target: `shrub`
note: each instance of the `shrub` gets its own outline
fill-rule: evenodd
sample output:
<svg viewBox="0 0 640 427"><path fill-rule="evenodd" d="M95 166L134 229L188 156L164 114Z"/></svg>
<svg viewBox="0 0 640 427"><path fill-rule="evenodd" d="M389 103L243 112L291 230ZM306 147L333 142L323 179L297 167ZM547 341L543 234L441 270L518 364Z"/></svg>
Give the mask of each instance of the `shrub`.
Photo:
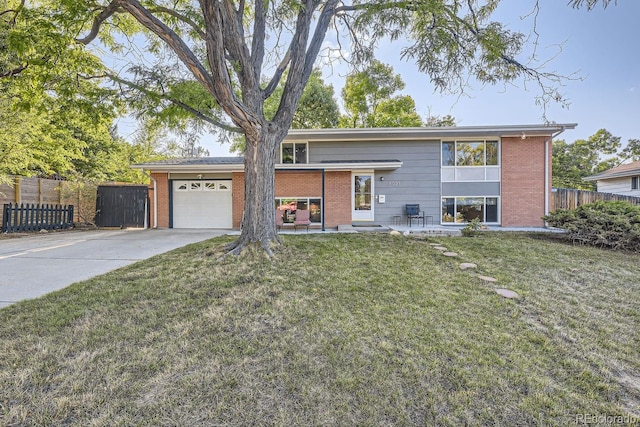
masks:
<svg viewBox="0 0 640 427"><path fill-rule="evenodd" d="M462 235L468 237L472 237L476 235L481 228L482 226L482 222L479 218L475 218L469 222L461 231Z"/></svg>
<svg viewBox="0 0 640 427"><path fill-rule="evenodd" d="M598 202L582 205L574 210L559 209L542 218L551 226L566 230L566 237L576 243L602 247L640 252L640 206L633 205L627 202L617 201L598 201Z"/></svg>

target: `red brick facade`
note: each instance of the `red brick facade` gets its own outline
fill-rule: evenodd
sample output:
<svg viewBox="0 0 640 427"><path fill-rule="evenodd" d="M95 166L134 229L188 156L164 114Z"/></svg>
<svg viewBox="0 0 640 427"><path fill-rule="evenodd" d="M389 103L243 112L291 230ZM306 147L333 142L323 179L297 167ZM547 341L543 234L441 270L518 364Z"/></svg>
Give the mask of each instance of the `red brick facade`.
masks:
<svg viewBox="0 0 640 427"><path fill-rule="evenodd" d="M548 157L549 187L545 190L545 151L549 137L529 137L525 140L518 138L502 138L501 148L502 152L502 174L501 193L502 215L501 226L543 226L544 223L541 218L545 213L545 194L551 194L551 152Z"/></svg>
<svg viewBox="0 0 640 427"><path fill-rule="evenodd" d="M334 228L342 224L351 224L351 172L325 172L325 200L324 219L326 227ZM299 197L322 198L322 174L318 171L303 172L299 171L277 171L275 178L275 197ZM240 228L244 206L244 173L233 173L232 181L233 191L233 228Z"/></svg>
<svg viewBox="0 0 640 427"><path fill-rule="evenodd" d="M351 197L351 171L341 171L337 172L325 172L325 223L326 227L337 227L338 225L351 224L352 220Z"/></svg>
<svg viewBox="0 0 640 427"><path fill-rule="evenodd" d="M168 173L151 173L152 178L156 180L156 189L157 193L154 199L153 192L154 185L152 180L150 184L150 194L151 222L152 226L155 225L160 228L169 228L169 190ZM158 204L157 215L158 213L158 219L157 224L154 224L154 200L157 200Z"/></svg>

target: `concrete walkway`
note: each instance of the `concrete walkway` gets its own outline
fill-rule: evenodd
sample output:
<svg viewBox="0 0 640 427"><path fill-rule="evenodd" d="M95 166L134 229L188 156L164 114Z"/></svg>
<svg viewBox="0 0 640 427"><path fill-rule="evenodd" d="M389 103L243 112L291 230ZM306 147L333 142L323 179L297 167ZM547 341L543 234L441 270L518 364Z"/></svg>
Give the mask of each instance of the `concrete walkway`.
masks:
<svg viewBox="0 0 640 427"><path fill-rule="evenodd" d="M0 307L4 307L21 300L35 298L78 282L183 246L228 233L229 230L195 229L158 229L156 230L104 230L63 232L0 240Z"/></svg>

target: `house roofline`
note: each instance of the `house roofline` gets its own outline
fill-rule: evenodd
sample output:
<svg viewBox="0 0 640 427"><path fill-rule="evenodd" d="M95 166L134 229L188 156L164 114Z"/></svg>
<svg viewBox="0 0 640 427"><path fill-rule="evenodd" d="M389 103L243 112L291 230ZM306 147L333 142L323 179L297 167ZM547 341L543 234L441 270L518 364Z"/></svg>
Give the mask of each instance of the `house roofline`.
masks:
<svg viewBox="0 0 640 427"><path fill-rule="evenodd" d="M316 170L335 171L358 170L394 170L400 168L404 163L399 160L382 161L352 162L349 161L339 162L330 162L299 164L278 164L274 167L276 171L298 170ZM169 173L209 172L244 172L244 164L190 164L186 165L174 164L159 164L147 163L143 164L132 165L131 167L135 169L145 169L154 173Z"/></svg>
<svg viewBox="0 0 640 427"><path fill-rule="evenodd" d="M568 129L575 129L577 123L569 123L565 124L509 125L487 126L473 126L398 128L363 128L347 129L343 128L321 129L290 129L284 141L295 141L299 140L314 141L359 141L384 140L410 140L430 138L435 139L442 139L460 137L507 137L538 136L550 136Z"/></svg>
<svg viewBox="0 0 640 427"><path fill-rule="evenodd" d="M587 181L594 181L606 179L622 178L627 177L640 175L640 168L636 168L638 169L633 169L625 171L614 173L603 173L585 177L581 179Z"/></svg>

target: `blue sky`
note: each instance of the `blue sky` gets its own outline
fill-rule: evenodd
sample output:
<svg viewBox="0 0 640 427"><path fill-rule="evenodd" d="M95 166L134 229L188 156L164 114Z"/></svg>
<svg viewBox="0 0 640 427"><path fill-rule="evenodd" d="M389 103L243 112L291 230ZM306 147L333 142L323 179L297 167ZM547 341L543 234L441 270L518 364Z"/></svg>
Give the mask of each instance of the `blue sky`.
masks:
<svg viewBox="0 0 640 427"><path fill-rule="evenodd" d="M548 120L560 123L578 123L578 127L559 136L569 142L587 138L601 128L605 128L613 134L622 138L623 144L630 138L640 138L640 4L639 0L619 0L617 5L611 5L606 9L599 7L591 11L573 9L566 4L568 0L540 0L540 12L537 18L537 29L539 40L538 55L543 58L557 57L545 68L567 76L574 73L582 80L569 80L561 91L570 102L569 108L551 104L546 112ZM400 61L397 53L399 49L396 44L380 47L377 57L383 62L391 64L407 85L404 91L415 99L418 113L424 118L429 111L434 115L452 114L460 126L542 123L542 109L535 104L536 88L532 84L528 91L518 82L514 85L482 86L476 85L464 96L451 95L445 96L434 92L427 76L418 73L414 64ZM494 18L512 28L528 34L532 24L531 18L521 19L530 12L532 1L504 0ZM325 80L333 85L338 99L348 68L344 66L334 66L333 70L324 68ZM212 156L228 155L227 146L222 146L212 137L203 137L202 142Z"/></svg>

